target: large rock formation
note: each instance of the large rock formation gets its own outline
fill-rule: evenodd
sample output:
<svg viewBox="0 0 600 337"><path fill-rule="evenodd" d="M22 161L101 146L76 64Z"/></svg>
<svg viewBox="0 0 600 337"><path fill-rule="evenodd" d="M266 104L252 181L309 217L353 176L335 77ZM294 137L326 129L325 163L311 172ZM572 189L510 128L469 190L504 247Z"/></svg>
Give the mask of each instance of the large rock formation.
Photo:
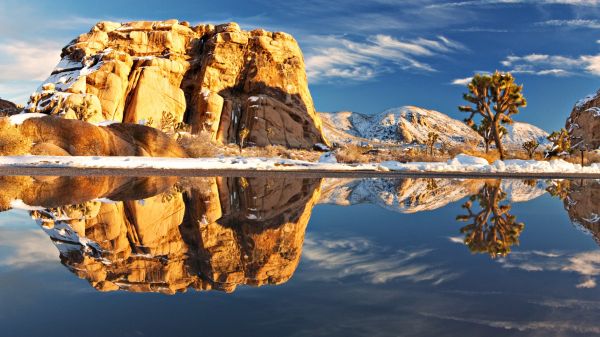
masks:
<svg viewBox="0 0 600 337"><path fill-rule="evenodd" d="M321 133L321 122L315 111L307 83L302 54L295 40L289 34L268 32L263 30L244 31L236 24L190 26L187 22L169 20L160 22L139 21L126 23L100 22L88 33L81 35L66 46L62 52L62 59L50 76L31 97L27 107L28 111L60 115L66 118L98 122L107 120L145 124L162 129L176 128L183 122L190 124L193 132L208 131L214 140L222 143L237 142L241 130L248 129L247 142L259 145L277 144L292 147L308 148L319 142L326 142Z"/></svg>
<svg viewBox="0 0 600 337"><path fill-rule="evenodd" d="M79 120L64 119L53 116L44 116L19 120L25 115L17 115L7 118L0 118L0 133L12 143L0 145L0 155L13 155L29 153L34 155L83 156L143 156L166 157L187 157L186 152L180 147L176 141L159 130L146 126L134 124L113 124L105 126L98 126Z"/></svg>
<svg viewBox="0 0 600 337"><path fill-rule="evenodd" d="M600 149L600 90L597 93L590 95L576 103L569 117L566 122L566 128L570 134L572 147L587 150L593 150Z"/></svg>
<svg viewBox="0 0 600 337"><path fill-rule="evenodd" d="M0 178L0 200L6 208L25 204L45 207L31 213L59 249L62 263L75 274L87 280L100 291L124 290L129 291L174 293L188 289L233 291L238 285L280 284L290 279L299 263L306 227L313 207L319 197L321 179L251 178L193 178L176 186L173 178L74 177L46 178L42 181L26 177Z"/></svg>

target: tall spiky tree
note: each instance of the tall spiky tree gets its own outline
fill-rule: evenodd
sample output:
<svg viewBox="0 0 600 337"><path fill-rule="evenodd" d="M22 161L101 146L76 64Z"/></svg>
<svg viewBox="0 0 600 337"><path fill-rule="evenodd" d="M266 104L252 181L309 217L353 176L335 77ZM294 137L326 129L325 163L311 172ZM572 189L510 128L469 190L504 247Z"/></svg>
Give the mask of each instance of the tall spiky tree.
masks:
<svg viewBox="0 0 600 337"><path fill-rule="evenodd" d="M471 114L465 120L466 124L472 127L475 125L474 118L479 114L482 118L482 123L489 123L489 130L499 152L501 160L504 160L505 156L501 138L503 134L500 124L513 124L511 116L518 113L520 107L524 107L528 104L522 93L523 85L516 85L513 74L496 71L493 75L483 74L476 74L468 85L468 93L463 94L463 99L472 104L472 105L459 106L459 110Z"/></svg>

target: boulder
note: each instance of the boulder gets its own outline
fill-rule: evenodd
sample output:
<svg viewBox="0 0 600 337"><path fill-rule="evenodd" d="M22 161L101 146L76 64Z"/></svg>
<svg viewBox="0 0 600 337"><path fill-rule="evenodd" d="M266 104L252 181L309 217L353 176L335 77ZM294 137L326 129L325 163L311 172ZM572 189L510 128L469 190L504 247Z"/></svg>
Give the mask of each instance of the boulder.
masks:
<svg viewBox="0 0 600 337"><path fill-rule="evenodd" d="M213 140L223 143L236 143L241 130L248 129L248 142L258 145L281 145L300 148L311 148L316 143L328 143L321 132L321 121L315 110L308 87L302 53L293 37L284 33L273 33L262 30L244 31L236 23L190 26L188 22L168 21L139 21L124 23L100 22L63 48L62 59L48 78L32 95L26 108L31 112L38 112L94 122L106 120L144 124L165 130L173 130L185 123L190 124L193 133L209 132Z"/></svg>
<svg viewBox="0 0 600 337"><path fill-rule="evenodd" d="M569 117L566 122L566 128L571 137L571 143L573 148L589 150L593 150L600 149L600 90L597 93L590 95L576 103Z"/></svg>
<svg viewBox="0 0 600 337"><path fill-rule="evenodd" d="M99 126L76 119L65 119L52 116L25 119L21 124L13 125L10 118L0 118L0 133L19 139L25 152L38 155L106 156L142 156L165 157L188 157L185 152L174 139L162 132L153 128L141 125L123 123L113 124L106 126ZM1 148L0 155L12 154L14 153L3 153L9 150Z"/></svg>
<svg viewBox="0 0 600 337"><path fill-rule="evenodd" d="M17 105L11 102L6 100L0 99L0 116L9 116L20 112L21 108L20 110Z"/></svg>

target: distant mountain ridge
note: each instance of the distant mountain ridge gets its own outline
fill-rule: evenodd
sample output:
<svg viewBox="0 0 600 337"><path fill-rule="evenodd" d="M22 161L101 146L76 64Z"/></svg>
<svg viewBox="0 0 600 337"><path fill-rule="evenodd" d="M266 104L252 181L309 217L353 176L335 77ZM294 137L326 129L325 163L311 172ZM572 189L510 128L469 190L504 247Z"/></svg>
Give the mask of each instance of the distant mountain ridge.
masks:
<svg viewBox="0 0 600 337"><path fill-rule="evenodd" d="M405 106L389 109L374 115L369 115L361 113L344 111L338 112L319 112L323 125L323 130L326 136L330 141L338 143L358 143L362 142L375 143L425 143L428 137L429 132L436 132L439 136L439 141L452 145L468 142L482 142L481 136L462 121L452 118L445 114L434 110L430 110L412 106ZM519 122L505 126L508 132L503 139L506 146L511 147L521 147L522 143L531 139L535 139L542 144L547 143L547 132L531 124Z"/></svg>

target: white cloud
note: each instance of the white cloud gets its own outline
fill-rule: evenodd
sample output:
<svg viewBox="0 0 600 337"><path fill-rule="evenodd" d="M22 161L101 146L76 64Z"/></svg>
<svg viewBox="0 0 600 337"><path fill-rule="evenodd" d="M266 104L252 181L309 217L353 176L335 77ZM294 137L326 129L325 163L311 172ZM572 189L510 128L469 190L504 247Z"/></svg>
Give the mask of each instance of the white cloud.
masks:
<svg viewBox="0 0 600 337"><path fill-rule="evenodd" d="M306 60L307 73L312 82L317 82L330 79L367 80L375 77L383 72L388 72L400 69L430 72L436 71L433 67L418 59L427 57L431 58L439 55L465 49L464 45L441 36L434 39L421 38L403 41L388 35L379 34L368 37L365 41L357 42L343 37L333 36L312 36L306 39L308 46Z"/></svg>
<svg viewBox="0 0 600 337"><path fill-rule="evenodd" d="M523 56L509 56L500 63L509 69L510 72L538 75L567 76L577 74L590 74L596 76L600 76L600 54L596 55L583 55L575 57L570 57L557 55L537 54L531 54Z"/></svg>
<svg viewBox="0 0 600 337"><path fill-rule="evenodd" d="M450 83L453 85L465 86L466 85L471 82L472 78L473 77L468 77L464 78L459 78L455 79Z"/></svg>
<svg viewBox="0 0 600 337"><path fill-rule="evenodd" d="M583 28L600 29L600 21L596 20L578 19L574 19L570 20L550 20L536 23L536 25L541 26L547 26L566 27Z"/></svg>
<svg viewBox="0 0 600 337"><path fill-rule="evenodd" d="M422 261L432 250L424 249L410 251L402 250L393 251L364 239L358 238L334 239L321 239L308 235L305 241L303 249L303 261L308 261L319 270L314 277L331 279L336 278L340 279L345 277L358 276L373 284L379 284L398 279L402 279L414 282L428 282L435 285L454 279L459 275L437 266L431 265Z"/></svg>

